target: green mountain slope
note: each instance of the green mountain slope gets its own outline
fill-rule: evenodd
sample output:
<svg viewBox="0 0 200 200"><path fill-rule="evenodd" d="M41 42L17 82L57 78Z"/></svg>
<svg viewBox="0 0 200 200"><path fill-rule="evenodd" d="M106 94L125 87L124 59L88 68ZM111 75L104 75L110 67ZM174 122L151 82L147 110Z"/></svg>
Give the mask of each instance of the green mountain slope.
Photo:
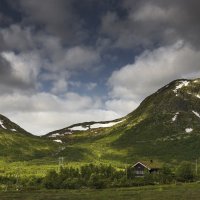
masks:
<svg viewBox="0 0 200 200"><path fill-rule="evenodd" d="M2 115L0 115L0 149L1 149L0 153L0 157L4 160L28 160L36 158L40 158L52 156L56 151L58 148L56 143L55 145L55 143L40 137L34 136L26 131L16 124L9 120L9 119Z"/></svg>
<svg viewBox="0 0 200 200"><path fill-rule="evenodd" d="M7 159L14 160L47 159L57 159L61 156L64 157L65 162L97 162L111 163L118 166L128 163L132 163L139 160L142 161L154 160L160 163L165 162L178 162L182 160L194 160L200 157L200 78L193 80L180 80L174 81L159 90L144 100L137 109L121 119L117 119L113 121L101 122L88 122L76 124L62 129L54 131L42 137L34 136L27 132L17 125L12 122L4 116L0 115L0 156Z"/></svg>
<svg viewBox="0 0 200 200"><path fill-rule="evenodd" d="M129 151L130 156L136 155L144 157L155 157L163 160L192 159L197 159L200 155L199 149L200 143L200 78L195 80L177 80L162 88L155 93L144 100L136 110L128 115L127 125L125 129L123 129L123 133L112 145L117 148L124 148L132 147L134 150Z"/></svg>
<svg viewBox="0 0 200 200"><path fill-rule="evenodd" d="M200 79L190 80L183 79L172 82L145 99L137 109L123 118L112 122L104 122L108 124L114 124L106 127L94 125L103 123L91 122L71 126L64 129L55 131L46 136L51 140L57 140L65 144L65 150L60 154L66 157L70 161L88 161L120 163L131 162L129 163L139 160L148 160L150 159L159 160L160 162L186 160L192 160L200 157ZM73 129L73 127L78 127L78 129Z"/></svg>

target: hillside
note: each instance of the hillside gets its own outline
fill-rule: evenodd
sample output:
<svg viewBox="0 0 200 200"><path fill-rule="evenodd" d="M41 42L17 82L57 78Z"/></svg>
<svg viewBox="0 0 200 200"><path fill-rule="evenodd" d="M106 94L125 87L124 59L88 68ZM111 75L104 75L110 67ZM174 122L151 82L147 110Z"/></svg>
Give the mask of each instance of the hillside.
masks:
<svg viewBox="0 0 200 200"><path fill-rule="evenodd" d="M111 121L99 122L86 122L77 124L58 130L52 132L42 137L34 136L29 133L5 117L0 114L0 146L1 150L0 155L3 159L14 160L49 159L53 159L57 161L60 156L64 158L65 162L83 162L81 163L96 162L111 163L118 166L137 161L146 161L153 160L158 163L176 163L182 160L194 160L200 157L200 153L199 149L200 143L200 79L190 80L183 79L174 81L160 89L145 99L135 111L122 118Z"/></svg>
<svg viewBox="0 0 200 200"><path fill-rule="evenodd" d="M51 156L55 153L57 148L58 148L56 144L48 140L33 135L29 133L13 122L9 120L9 119L2 115L0 115L0 147L1 151L0 152L0 156L2 160L14 161L15 160L28 160L36 158L42 158Z"/></svg>
<svg viewBox="0 0 200 200"><path fill-rule="evenodd" d="M158 160L161 162L177 162L180 160L193 160L200 157L200 153L199 149L200 143L200 79L190 80L181 79L172 82L162 88L144 100L136 110L121 119L107 122L89 122L75 125L47 134L47 137L51 140L56 140L60 143L64 143L66 147L61 154L66 157L69 161L88 161L122 163L129 162L131 163L138 160L147 160L151 159ZM103 127L103 124L107 124L107 127Z"/></svg>
<svg viewBox="0 0 200 200"><path fill-rule="evenodd" d="M198 158L200 154L198 150L200 143L200 91L200 79L194 80L176 80L162 88L152 95L146 98L136 110L128 115L127 125L122 134L113 144L114 147L119 148L130 147L135 149L129 152L130 156L135 154L144 157L152 157L163 160L190 160Z"/></svg>
<svg viewBox="0 0 200 200"><path fill-rule="evenodd" d="M10 132L8 131L17 132L21 134L30 135L32 135L26 131L18 125L11 121L6 117L0 114L0 131L6 131Z"/></svg>
<svg viewBox="0 0 200 200"><path fill-rule="evenodd" d="M124 121L126 119L124 118L120 118L122 119L118 119L111 121L105 121L97 122L91 121L93 122L87 122L75 124L65 128L51 132L45 135L44 137L47 137L53 139L53 141L61 143L64 141L65 143L65 138L70 135L79 133L88 132L93 133L93 132L97 133L97 132L105 130L107 128L112 127ZM59 139L61 140L58 140Z"/></svg>

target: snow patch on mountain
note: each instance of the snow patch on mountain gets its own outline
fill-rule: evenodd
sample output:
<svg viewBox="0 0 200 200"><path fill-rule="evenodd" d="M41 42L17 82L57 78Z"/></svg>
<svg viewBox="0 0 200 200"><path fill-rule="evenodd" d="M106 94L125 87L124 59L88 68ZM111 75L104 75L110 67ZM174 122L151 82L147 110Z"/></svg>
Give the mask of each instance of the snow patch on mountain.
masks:
<svg viewBox="0 0 200 200"><path fill-rule="evenodd" d="M186 133L190 133L194 130L191 128L186 128L185 131Z"/></svg>
<svg viewBox="0 0 200 200"><path fill-rule="evenodd" d="M200 114L198 112L194 111L191 111L199 118L200 118Z"/></svg>
<svg viewBox="0 0 200 200"><path fill-rule="evenodd" d="M200 95L197 94L196 97L199 98L200 98Z"/></svg>
<svg viewBox="0 0 200 200"><path fill-rule="evenodd" d="M90 126L91 129L100 128L104 128L111 127L124 121L125 120L123 120L116 122L102 123L97 123Z"/></svg>
<svg viewBox="0 0 200 200"><path fill-rule="evenodd" d="M70 131L66 132L62 135L68 134L66 135L71 135L72 133L73 132L68 132Z"/></svg>
<svg viewBox="0 0 200 200"><path fill-rule="evenodd" d="M59 133L55 133L49 136L50 137L56 137L61 135Z"/></svg>
<svg viewBox="0 0 200 200"><path fill-rule="evenodd" d="M199 83L200 81L199 79L195 80L194 79L194 83Z"/></svg>
<svg viewBox="0 0 200 200"><path fill-rule="evenodd" d="M176 95L178 91L178 90L182 88L183 87L189 86L187 85L191 82L187 81L182 81L178 84L180 85L177 85L175 89L173 91Z"/></svg>
<svg viewBox="0 0 200 200"><path fill-rule="evenodd" d="M0 124L3 129L7 129L3 124L3 122L4 121L0 120Z"/></svg>
<svg viewBox="0 0 200 200"><path fill-rule="evenodd" d="M75 131L86 131L90 128L88 127L79 126L75 126L71 128L68 130Z"/></svg>
<svg viewBox="0 0 200 200"><path fill-rule="evenodd" d="M106 128L111 127L124 121L125 120L120 120L122 121L112 122L107 122L109 123L102 122L98 122L91 125L84 126L78 125L80 126L75 126L71 128L68 129L71 131L86 131L90 129L102 128Z"/></svg>
<svg viewBox="0 0 200 200"><path fill-rule="evenodd" d="M60 140L52 140L58 143L62 143L62 141Z"/></svg>
<svg viewBox="0 0 200 200"><path fill-rule="evenodd" d="M172 122L175 122L179 114L179 113L178 111L172 119Z"/></svg>

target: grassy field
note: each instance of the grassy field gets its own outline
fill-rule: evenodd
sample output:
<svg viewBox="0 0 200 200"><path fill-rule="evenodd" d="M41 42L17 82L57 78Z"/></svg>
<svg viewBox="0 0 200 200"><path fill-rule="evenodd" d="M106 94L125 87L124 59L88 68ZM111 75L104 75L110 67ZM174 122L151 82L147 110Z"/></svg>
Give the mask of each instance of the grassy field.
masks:
<svg viewBox="0 0 200 200"><path fill-rule="evenodd" d="M92 200L108 200L106 199L124 200L128 199L135 200L192 200L200 200L200 184L193 183L191 184L172 185L158 186L147 186L143 187L125 188L110 189L98 190L90 190L86 189L80 190L53 190L43 191L9 192L0 192L0 200L13 200L17 199L30 200L44 200L42 199L55 200L57 199L62 200Z"/></svg>

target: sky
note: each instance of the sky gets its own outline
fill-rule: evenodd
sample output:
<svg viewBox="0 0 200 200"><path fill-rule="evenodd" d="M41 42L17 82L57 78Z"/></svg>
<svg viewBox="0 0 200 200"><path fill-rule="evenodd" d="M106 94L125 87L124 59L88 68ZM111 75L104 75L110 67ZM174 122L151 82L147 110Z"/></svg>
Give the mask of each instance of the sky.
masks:
<svg viewBox="0 0 200 200"><path fill-rule="evenodd" d="M0 0L0 113L6 116L28 131L36 135L41 135L57 129L63 128L73 124L88 121L95 121L112 120L123 116L133 111L141 102L144 98L175 79L200 77L200 22L200 0L194 0L100 0Z"/></svg>

